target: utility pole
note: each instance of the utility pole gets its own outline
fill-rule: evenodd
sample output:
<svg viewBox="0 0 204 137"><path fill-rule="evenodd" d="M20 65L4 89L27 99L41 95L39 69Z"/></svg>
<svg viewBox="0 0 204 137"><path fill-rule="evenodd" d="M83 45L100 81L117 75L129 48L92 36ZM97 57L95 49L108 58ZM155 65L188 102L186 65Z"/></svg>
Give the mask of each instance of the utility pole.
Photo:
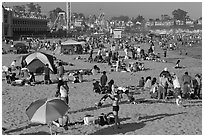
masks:
<svg viewBox="0 0 204 137"><path fill-rule="evenodd" d="M67 16L67 35L69 31L70 33L71 21L71 2L66 2L66 8L67 12L66 10Z"/></svg>

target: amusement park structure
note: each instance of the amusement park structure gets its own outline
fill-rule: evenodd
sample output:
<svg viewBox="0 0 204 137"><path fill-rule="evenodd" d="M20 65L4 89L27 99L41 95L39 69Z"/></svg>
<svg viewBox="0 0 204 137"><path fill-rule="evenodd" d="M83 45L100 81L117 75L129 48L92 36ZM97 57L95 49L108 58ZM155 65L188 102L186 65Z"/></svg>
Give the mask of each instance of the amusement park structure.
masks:
<svg viewBox="0 0 204 137"><path fill-rule="evenodd" d="M70 2L66 2L66 12L59 12L57 17L54 22L51 28L51 32L60 30L60 29L69 31L71 26L71 4Z"/></svg>
<svg viewBox="0 0 204 137"><path fill-rule="evenodd" d="M71 4L70 2L66 2L66 12L62 11L64 12L59 12L56 19L55 20L51 28L51 32L61 30L67 31L67 33L71 31ZM97 27L99 32L105 31L104 30L106 27L107 29L107 23L105 19L105 13L101 11L101 10L100 8L100 13L98 17L95 20L95 27ZM83 20L78 19L76 20L75 21L74 26L76 27L80 27L82 26L82 22Z"/></svg>

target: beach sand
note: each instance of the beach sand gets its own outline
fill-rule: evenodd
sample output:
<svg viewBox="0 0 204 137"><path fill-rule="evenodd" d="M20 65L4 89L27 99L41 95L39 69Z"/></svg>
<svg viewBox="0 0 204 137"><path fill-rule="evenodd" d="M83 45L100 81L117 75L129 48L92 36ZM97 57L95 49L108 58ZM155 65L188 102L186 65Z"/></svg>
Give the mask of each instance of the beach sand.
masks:
<svg viewBox="0 0 204 137"><path fill-rule="evenodd" d="M85 134L92 135L114 135L118 134L123 135L198 135L202 135L202 100L187 101L182 107L178 107L173 99L167 102L148 101L150 98L148 91L141 92L135 91L134 97L138 100L138 104L128 104L126 95L122 100L120 106L119 116L121 123L121 129L115 130L112 125L101 126L97 125L86 125L80 124L86 114L94 115L94 117L98 117L102 113L108 113L112 111L111 100L107 99L103 107L99 109L95 109L94 105L103 96L93 92L92 87L93 89L92 83L96 80L100 78L101 74L84 76L85 82L81 83L68 83L70 90L70 105L69 116L71 123L79 123L68 127L70 128L67 130L53 126L52 127L53 132L57 132L60 134L85 135ZM4 81L2 81L2 126L6 128L6 133L16 135L25 134L23 135L49 134L49 129L47 125L35 125L31 126L28 118L25 112L26 108L34 101L40 99L48 97L54 97L57 86L56 84L45 85L41 84L41 85L17 87L9 85ZM148 61L144 61L145 65L149 70L131 73L125 72L110 72L110 67L106 64L96 64L103 70L107 71L108 80L113 79L118 86L136 86L141 76L145 77L149 76L158 78L160 72L166 67L168 68L170 72L175 72L180 78L187 70L192 77L197 73L202 74L202 60L186 56L182 56L174 53L174 51L168 51L167 63ZM61 59L65 62L73 63L76 66L65 66L65 70L80 69L91 69L96 63L89 63L82 60L75 60L73 59L79 55L68 56L70 55L56 55L57 59ZM2 56L2 64L7 66L20 55L7 54ZM181 69L174 69L175 63L177 59L181 59L181 65L183 65L187 68ZM37 76L37 80L43 80L43 76ZM56 76L53 75L50 77L55 80ZM88 55L80 55L82 57L88 57Z"/></svg>

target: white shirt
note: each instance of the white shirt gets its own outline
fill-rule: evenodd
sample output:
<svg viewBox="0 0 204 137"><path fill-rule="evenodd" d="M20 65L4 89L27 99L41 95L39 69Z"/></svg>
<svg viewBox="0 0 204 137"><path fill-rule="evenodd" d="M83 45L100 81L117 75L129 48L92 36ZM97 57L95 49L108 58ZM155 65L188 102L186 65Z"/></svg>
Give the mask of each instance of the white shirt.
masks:
<svg viewBox="0 0 204 137"><path fill-rule="evenodd" d="M141 51L141 49L139 48L137 48L137 52L140 53Z"/></svg>
<svg viewBox="0 0 204 137"><path fill-rule="evenodd" d="M102 51L100 49L97 54L98 55L102 55Z"/></svg>
<svg viewBox="0 0 204 137"><path fill-rule="evenodd" d="M68 95L68 91L63 87L65 86L60 86L60 91L61 97L67 97Z"/></svg>
<svg viewBox="0 0 204 137"><path fill-rule="evenodd" d="M174 80L173 78L173 84L174 88L181 88L179 81L177 76L176 75Z"/></svg>
<svg viewBox="0 0 204 137"><path fill-rule="evenodd" d="M11 64L11 66L16 66L16 62L14 60Z"/></svg>

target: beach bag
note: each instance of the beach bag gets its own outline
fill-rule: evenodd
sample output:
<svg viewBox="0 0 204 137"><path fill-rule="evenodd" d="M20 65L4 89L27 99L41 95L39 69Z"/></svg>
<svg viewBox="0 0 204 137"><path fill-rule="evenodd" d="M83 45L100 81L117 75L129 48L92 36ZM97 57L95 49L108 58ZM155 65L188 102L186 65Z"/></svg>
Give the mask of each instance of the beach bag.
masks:
<svg viewBox="0 0 204 137"><path fill-rule="evenodd" d="M115 118L113 112L111 112L107 114L107 122L110 126L110 124L114 124L115 122Z"/></svg>
<svg viewBox="0 0 204 137"><path fill-rule="evenodd" d="M103 113L100 114L102 115L99 115L98 119L99 125L103 126L108 123L107 120L107 116Z"/></svg>
<svg viewBox="0 0 204 137"><path fill-rule="evenodd" d="M16 80L12 82L11 85L14 86L23 86L25 83L25 81L21 80Z"/></svg>
<svg viewBox="0 0 204 137"><path fill-rule="evenodd" d="M65 126L69 124L70 122L69 121L69 117L67 115L63 116L63 117L58 119L60 127L61 126Z"/></svg>
<svg viewBox="0 0 204 137"><path fill-rule="evenodd" d="M86 125L95 124L95 120L94 116L90 115L86 115L84 118L84 125Z"/></svg>

